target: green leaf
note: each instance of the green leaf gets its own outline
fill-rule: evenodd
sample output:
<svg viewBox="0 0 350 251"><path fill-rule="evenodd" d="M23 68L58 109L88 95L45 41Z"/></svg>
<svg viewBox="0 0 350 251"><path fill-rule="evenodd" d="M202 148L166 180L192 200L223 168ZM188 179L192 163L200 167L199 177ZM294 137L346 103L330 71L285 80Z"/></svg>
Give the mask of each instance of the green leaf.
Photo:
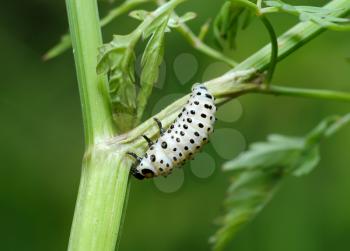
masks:
<svg viewBox="0 0 350 251"><path fill-rule="evenodd" d="M349 26L350 19L346 18L333 17L333 13L340 11L339 9L329 9L321 7L309 6L294 6L283 2L279 0L274 0L272 1L265 1L264 3L268 6L277 8L278 11L287 13L292 14L298 16L300 21L308 21L313 22L321 26L329 29L338 30L350 30L350 24Z"/></svg>
<svg viewBox="0 0 350 251"><path fill-rule="evenodd" d="M226 214L217 220L217 224L221 225L220 228L209 240L212 245L214 251L222 251L233 237L240 229L244 225L252 220L263 208L271 199L281 183L282 177L280 173L266 172L258 170L257 171L245 172L238 175L234 178L228 190L228 193L224 203L224 209Z"/></svg>
<svg viewBox="0 0 350 251"><path fill-rule="evenodd" d="M298 176L309 173L319 162L319 145L322 139L331 135L341 127L350 121L350 115L347 115L340 119L338 116L333 116L325 119L314 129L309 134L304 137L290 137L282 135L270 135L266 142L262 142L254 143L250 146L249 150L241 154L235 159L227 163L222 167L226 171L261 170L268 171L275 171L283 167L283 171Z"/></svg>
<svg viewBox="0 0 350 251"><path fill-rule="evenodd" d="M308 174L316 167L320 160L319 145L322 139L330 136L350 122L350 113L342 117L334 116L325 119L309 133L303 137L289 137L281 135L269 135L267 142L253 143L248 151L244 152L235 159L224 164L224 171L235 171L224 203L225 215L218 220L220 228L210 239L214 251L221 251L235 235L240 228L254 218L264 207L274 194L285 177L291 175L296 176L300 176Z"/></svg>
<svg viewBox="0 0 350 251"><path fill-rule="evenodd" d="M243 19L241 28L246 28L249 24L254 12L257 10L252 7L253 4L245 0L232 0L224 3L214 21L213 29L214 35L214 41L218 47L223 48L227 46L232 49L236 47L236 38L238 31L240 27L240 20L243 15Z"/></svg>
<svg viewBox="0 0 350 251"><path fill-rule="evenodd" d="M159 67L162 62L164 53L164 38L170 16L170 11L159 18L159 20L152 25L153 32L148 42L143 54L141 62L142 70L140 80L141 84L141 88L137 98L137 119L140 120L148 100L153 88L153 85L157 82L159 74Z"/></svg>
<svg viewBox="0 0 350 251"><path fill-rule="evenodd" d="M99 48L98 62L97 67L97 73L102 74L107 73L109 80L109 89L113 112L115 117L119 117L123 114L128 117L135 113L136 103L135 73L134 68L135 61L134 48L139 38L132 33L131 34L122 36L120 35L115 35L110 43L106 44ZM124 123L116 123L120 125Z"/></svg>

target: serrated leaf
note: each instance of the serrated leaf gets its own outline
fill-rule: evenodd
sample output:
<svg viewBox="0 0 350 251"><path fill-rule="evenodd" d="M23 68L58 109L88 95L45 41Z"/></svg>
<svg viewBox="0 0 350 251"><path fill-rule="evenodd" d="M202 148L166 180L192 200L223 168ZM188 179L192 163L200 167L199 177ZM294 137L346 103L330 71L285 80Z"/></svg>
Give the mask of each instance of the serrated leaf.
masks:
<svg viewBox="0 0 350 251"><path fill-rule="evenodd" d="M251 170L260 168L263 169L267 169L276 168L282 165L290 165L300 153L304 148L304 142L302 139L298 138L287 137L282 135L272 135L268 137L268 141L266 142L253 143L250 148L250 150L241 154L235 159L229 162L225 163L223 169L226 171L233 170L231 171Z"/></svg>
<svg viewBox="0 0 350 251"><path fill-rule="evenodd" d="M259 171L253 171L251 172L245 172L238 175L233 181L228 190L228 194L224 203L225 215L217 220L217 223L222 226L209 240L213 246L213 250L218 251L222 251L233 237L241 228L255 217L271 199L281 183L282 177L280 173L265 172Z"/></svg>
<svg viewBox="0 0 350 251"><path fill-rule="evenodd" d="M282 135L270 135L266 142L262 142L254 143L250 146L249 150L241 154L235 159L227 163L222 167L226 171L259 170L273 171L283 167L283 171L298 175L305 174L312 170L316 166L319 161L318 152L319 154L318 146L323 138L327 137L350 121L350 114L340 120L336 115L325 119L308 134L304 137L289 137Z"/></svg>
<svg viewBox="0 0 350 251"><path fill-rule="evenodd" d="M162 16L157 22L158 26L154 26L154 30L148 42L142 57L141 63L142 69L140 80L141 84L141 88L137 98L138 103L137 112L137 116L139 120L142 115L148 100L153 88L153 85L157 82L159 74L159 67L162 62L164 53L164 38L170 16L170 12Z"/></svg>
<svg viewBox="0 0 350 251"><path fill-rule="evenodd" d="M311 172L320 161L319 147L320 141L324 138L332 135L342 127L350 122L350 113L342 117L333 116L325 119L304 137L289 137L281 135L269 135L267 142L253 143L248 151L244 152L234 160L227 162L224 166L224 171L236 171L224 202L225 215L217 222L220 226L219 230L209 239L213 246L213 250L217 251L221 251L234 236L240 228L253 219L270 200L285 177L290 175L297 176L305 175Z"/></svg>
<svg viewBox="0 0 350 251"><path fill-rule="evenodd" d="M138 38L132 34L126 35L115 35L110 43L106 44L99 48L98 62L97 67L97 73L102 74L107 73L109 81L109 88L110 98L112 105L114 116L120 117L122 113L130 116L135 112L136 104L136 96L134 68L135 61L134 48ZM115 123L119 125L124 123Z"/></svg>

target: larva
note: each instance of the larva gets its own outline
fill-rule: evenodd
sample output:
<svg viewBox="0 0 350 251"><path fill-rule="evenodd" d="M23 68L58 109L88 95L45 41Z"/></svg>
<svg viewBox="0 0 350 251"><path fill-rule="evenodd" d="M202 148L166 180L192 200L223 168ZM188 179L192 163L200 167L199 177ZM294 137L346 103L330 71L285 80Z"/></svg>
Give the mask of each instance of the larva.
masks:
<svg viewBox="0 0 350 251"><path fill-rule="evenodd" d="M216 111L216 107L214 102L214 98L204 85L198 85L192 88L192 93L187 103L179 114L174 122L167 130L163 129L160 121L155 118L160 130L160 138L154 143L145 135L142 136L148 141L149 148L142 158L133 153L128 153L137 160L131 171L132 175L138 179L151 178L159 176L167 176L172 172L173 168L184 164L188 159L192 159L195 154L208 142L208 137L213 131L213 127L216 119L214 115Z"/></svg>

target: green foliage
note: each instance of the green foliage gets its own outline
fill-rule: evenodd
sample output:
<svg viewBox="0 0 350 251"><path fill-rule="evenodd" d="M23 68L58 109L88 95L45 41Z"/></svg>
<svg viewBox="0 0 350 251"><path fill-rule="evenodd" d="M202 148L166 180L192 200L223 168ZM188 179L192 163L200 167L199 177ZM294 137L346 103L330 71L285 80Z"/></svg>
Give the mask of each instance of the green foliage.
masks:
<svg viewBox="0 0 350 251"><path fill-rule="evenodd" d="M253 143L248 150L240 155L235 159L226 163L223 168L226 171L234 171L235 174L228 190L224 205L226 214L217 221L221 226L220 228L210 240L212 242L215 251L223 250L224 248L242 226L254 218L272 197L277 189L283 178L290 175L299 176L305 175L309 173L316 167L320 160L319 147L321 140L332 135L339 129L350 122L350 114L340 118L335 115L325 119L314 129L304 137L289 137L281 135L270 135L266 142Z"/></svg>
<svg viewBox="0 0 350 251"><path fill-rule="evenodd" d="M329 9L321 7L309 6L294 6L283 2L279 0L272 0L268 1L263 1L267 6L272 7L277 11L295 15L299 17L300 21L311 21L318 24L323 27L330 29L339 30L346 29L350 29L350 26L346 25L342 25L345 23L349 23L350 19L345 18L335 17L331 14L339 11L339 9Z"/></svg>
<svg viewBox="0 0 350 251"><path fill-rule="evenodd" d="M164 50L164 37L170 15L168 13L159 18L160 22L150 28L153 30L153 31L143 54L141 62L142 69L140 81L141 83L141 89L137 99L138 103L137 112L137 117L139 121L141 118L149 97L151 94L154 83L156 83L158 79L159 73L159 67L162 62L163 58Z"/></svg>
<svg viewBox="0 0 350 251"><path fill-rule="evenodd" d="M215 19L213 29L215 42L220 48L224 48L226 45L230 48L236 48L236 38L239 28L245 29L248 26L253 15L249 8L248 10L244 1L226 1L223 5ZM243 19L241 26L239 20Z"/></svg>
<svg viewBox="0 0 350 251"><path fill-rule="evenodd" d="M125 35L126 36L115 35L111 42L100 47L97 68L97 73L100 74L107 73L109 80L109 90L114 118L125 122L123 128L117 128L123 132L125 125L125 130L133 124L132 116L136 108L136 96L134 68L135 61L134 48L138 39L138 38L135 34Z"/></svg>
<svg viewBox="0 0 350 251"><path fill-rule="evenodd" d="M172 0L152 12L141 10L131 12L130 16L142 21L140 25L131 33L127 35L114 35L113 40L109 43L102 46L99 51L97 70L99 74L107 74L109 81L109 88L113 114L116 125L119 132L125 132L139 122L141 118L154 84L157 81L159 73L159 67L162 61L164 52L164 37L165 33L168 29L168 24L173 8L184 0ZM139 92L136 91L135 64L135 57L134 52L137 44L141 38L148 41L143 54L141 65L142 66Z"/></svg>

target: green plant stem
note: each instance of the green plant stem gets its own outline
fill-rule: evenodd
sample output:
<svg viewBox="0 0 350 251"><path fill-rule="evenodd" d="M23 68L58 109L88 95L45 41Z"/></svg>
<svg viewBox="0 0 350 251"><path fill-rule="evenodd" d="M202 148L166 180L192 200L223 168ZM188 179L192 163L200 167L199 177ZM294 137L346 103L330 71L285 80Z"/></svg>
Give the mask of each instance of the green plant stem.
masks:
<svg viewBox="0 0 350 251"><path fill-rule="evenodd" d="M350 93L336 91L330 90L310 89L302 88L289 87L279 86L272 85L267 88L267 86L263 86L259 88L252 90L252 92L257 92L257 93L274 95L279 96L289 96L296 97L311 98L329 100L348 102L350 102Z"/></svg>
<svg viewBox="0 0 350 251"><path fill-rule="evenodd" d="M268 17L263 16L259 16L260 19L266 28L269 34L271 43L271 50L270 63L267 75L265 80L265 84L267 85L267 88L271 82L276 67L278 54L278 46L277 37L273 28L273 27L267 18Z"/></svg>
<svg viewBox="0 0 350 251"><path fill-rule="evenodd" d="M97 250L112 251L115 247L121 222L124 203L126 196L129 172L131 161L124 158L123 148L117 145L112 148L105 146L103 142L112 137L114 133L107 89L107 82L105 77L98 76L96 72L97 55L97 49L102 43L96 0L66 0L69 23L75 60L84 121L86 145L86 151L83 161L82 174L71 231L68 250L73 251L93 251Z"/></svg>
<svg viewBox="0 0 350 251"><path fill-rule="evenodd" d="M96 2L94 0L90 0L85 5L83 0L66 0L70 29L72 36L74 56L81 100L85 133L85 140L88 147L100 142L114 134L112 119L109 103L108 83L105 77L97 75L96 70L97 58L96 54L97 48L102 44L102 39L99 27Z"/></svg>

